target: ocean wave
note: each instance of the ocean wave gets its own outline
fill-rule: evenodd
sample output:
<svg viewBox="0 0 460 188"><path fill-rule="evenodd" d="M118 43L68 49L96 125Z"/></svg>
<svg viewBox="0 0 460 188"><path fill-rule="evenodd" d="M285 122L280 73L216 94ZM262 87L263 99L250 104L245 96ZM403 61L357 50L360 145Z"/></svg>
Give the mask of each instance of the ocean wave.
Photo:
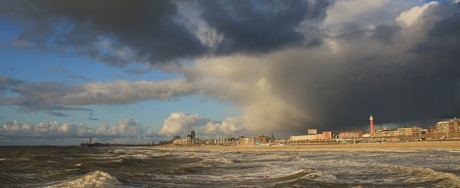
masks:
<svg viewBox="0 0 460 188"><path fill-rule="evenodd" d="M312 173L315 172L314 170L310 169L302 169L304 170L300 170L295 172L291 174L284 175L279 177L278 177L273 178L277 180L292 179L297 179L301 177L307 176L307 175Z"/></svg>
<svg viewBox="0 0 460 188"><path fill-rule="evenodd" d="M84 175L84 176L74 180L72 180L55 185L49 186L47 186L51 188L58 187L64 187L85 188L112 188L120 185L120 182L115 178L109 175L108 173L99 171L94 171Z"/></svg>
<svg viewBox="0 0 460 188"><path fill-rule="evenodd" d="M402 172L407 174L410 177L407 177L404 181L404 182L409 184L416 183L434 183L436 184L432 186L434 187L460 187L460 178L457 176L451 173L435 171L435 170L429 168L419 167L394 166L388 165L379 165L379 166L392 169L398 172Z"/></svg>
<svg viewBox="0 0 460 188"><path fill-rule="evenodd" d="M285 175L280 177L272 178L273 182L277 185L273 185L273 187L284 187L289 185L291 186L295 185L296 186L303 186L298 184L303 184L301 180L307 180L308 182L327 183L337 183L337 179L334 175L321 171L310 169L304 169L294 172L295 173ZM271 180L266 180L269 181Z"/></svg>
<svg viewBox="0 0 460 188"><path fill-rule="evenodd" d="M152 157L144 154L134 154L132 155L122 155L118 156L118 158L125 159L149 159Z"/></svg>
<svg viewBox="0 0 460 188"><path fill-rule="evenodd" d="M156 157L159 157L172 156L172 154L168 152L164 152L166 153L156 153L152 156Z"/></svg>
<svg viewBox="0 0 460 188"><path fill-rule="evenodd" d="M185 154L185 157L197 157L197 153L196 152L193 152Z"/></svg>
<svg viewBox="0 0 460 188"><path fill-rule="evenodd" d="M303 158L298 156L294 156L296 157L288 157L288 161L298 161L303 160Z"/></svg>
<svg viewBox="0 0 460 188"><path fill-rule="evenodd" d="M216 163L225 163L229 164L233 163L233 161L229 159L223 158L203 158L203 162Z"/></svg>
<svg viewBox="0 0 460 188"><path fill-rule="evenodd" d="M312 172L307 174L306 177L311 180L327 183L334 182L337 180L336 176L333 175L325 172L319 171L314 171Z"/></svg>
<svg viewBox="0 0 460 188"><path fill-rule="evenodd" d="M25 157L18 157L20 158L16 158L13 160L18 161L33 161L29 158Z"/></svg>
<svg viewBox="0 0 460 188"><path fill-rule="evenodd" d="M212 166L208 164L206 164L199 162L201 163L193 163L185 165L188 167L195 168L193 167L202 168L211 168Z"/></svg>
<svg viewBox="0 0 460 188"><path fill-rule="evenodd" d="M124 149L116 149L112 150L108 150L107 152L109 153L122 154L126 154L128 150Z"/></svg>

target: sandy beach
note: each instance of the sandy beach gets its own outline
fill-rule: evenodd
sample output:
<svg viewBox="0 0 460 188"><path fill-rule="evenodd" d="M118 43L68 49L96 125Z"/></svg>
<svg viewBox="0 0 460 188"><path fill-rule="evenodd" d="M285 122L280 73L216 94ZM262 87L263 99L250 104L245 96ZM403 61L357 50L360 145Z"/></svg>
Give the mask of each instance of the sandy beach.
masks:
<svg viewBox="0 0 460 188"><path fill-rule="evenodd" d="M434 141L432 142L406 142L384 143L370 143L348 144L312 144L300 145L278 146L211 146L189 147L175 147L159 146L154 148L162 149L185 150L326 150L335 149L339 150L346 149L358 150L363 149L386 149L390 150L411 149L423 150L424 149L456 149L460 150L460 141Z"/></svg>

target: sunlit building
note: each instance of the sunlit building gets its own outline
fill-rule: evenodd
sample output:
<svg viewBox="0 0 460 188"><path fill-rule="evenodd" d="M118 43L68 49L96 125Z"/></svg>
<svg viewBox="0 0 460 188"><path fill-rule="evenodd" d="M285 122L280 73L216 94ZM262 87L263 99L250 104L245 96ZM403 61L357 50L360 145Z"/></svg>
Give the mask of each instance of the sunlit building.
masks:
<svg viewBox="0 0 460 188"><path fill-rule="evenodd" d="M341 139L351 139L362 138L363 136L363 131L361 130L355 130L351 131L346 131L340 132L338 137Z"/></svg>
<svg viewBox="0 0 460 188"><path fill-rule="evenodd" d="M455 118L453 120L449 121L443 121L439 122L434 126L433 126L428 129L428 133L448 133L459 132L459 130L460 120L459 120Z"/></svg>
<svg viewBox="0 0 460 188"><path fill-rule="evenodd" d="M423 130L419 127L404 127L406 128L390 129L376 130L376 132L372 133L371 132L369 137L396 137L407 136L420 135L422 131Z"/></svg>
<svg viewBox="0 0 460 188"><path fill-rule="evenodd" d="M325 131L321 134L303 135L295 136L291 136L290 139L291 142L302 141L313 140L317 140L332 139L333 137L333 133L330 131Z"/></svg>

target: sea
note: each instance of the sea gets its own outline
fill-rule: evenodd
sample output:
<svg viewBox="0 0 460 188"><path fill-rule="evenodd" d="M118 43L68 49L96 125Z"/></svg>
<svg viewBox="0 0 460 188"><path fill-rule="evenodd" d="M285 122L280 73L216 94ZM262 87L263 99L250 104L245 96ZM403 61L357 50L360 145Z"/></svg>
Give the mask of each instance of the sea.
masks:
<svg viewBox="0 0 460 188"><path fill-rule="evenodd" d="M460 187L460 150L418 150L414 149L386 150L372 149L364 150L299 150L269 149L226 150L225 147L217 150L175 149L161 149L154 147L49 147L0 147L0 187L213 187L324 187L331 188L352 187L356 188L383 187Z"/></svg>

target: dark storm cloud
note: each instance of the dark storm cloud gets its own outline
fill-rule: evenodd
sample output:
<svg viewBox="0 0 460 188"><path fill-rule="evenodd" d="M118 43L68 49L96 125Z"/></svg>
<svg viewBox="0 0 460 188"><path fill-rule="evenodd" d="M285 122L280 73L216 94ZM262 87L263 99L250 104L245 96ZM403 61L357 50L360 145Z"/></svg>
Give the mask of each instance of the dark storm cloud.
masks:
<svg viewBox="0 0 460 188"><path fill-rule="evenodd" d="M334 79L321 83L327 86L315 92L316 100L318 100L318 105L324 104L316 110L322 113L317 114L324 122L324 127L331 127L335 129L343 129L349 127L368 124L368 118L370 114L374 114L377 124L388 123L403 122L426 119L435 119L440 116L444 118L456 111L458 101L453 100L456 94L451 81L446 82L433 79L424 74L424 69L416 65L417 62L406 62L402 61L394 62L390 62L391 67L383 64L377 65L365 65L373 62L369 60L363 64L348 64L349 67L354 65L353 70L340 71L338 75L331 76ZM374 62L385 61L383 57L377 57Z"/></svg>
<svg viewBox="0 0 460 188"><path fill-rule="evenodd" d="M16 45L26 48L39 49L45 51L54 51L69 52L90 57L95 60L115 65L122 66L128 63L149 61L155 63L173 60L179 57L194 57L202 54L206 51L207 47L203 45L197 37L176 21L177 17L177 8L175 4L169 1L149 1L99 0L93 1L87 0L75 1L43 0L45 1L2 1L2 8L0 8L0 16L23 27L16 41ZM111 43L98 42L104 39Z"/></svg>
<svg viewBox="0 0 460 188"><path fill-rule="evenodd" d="M438 56L439 57L443 56L444 57L438 60L446 63L459 64L454 61L457 60L460 54L460 15L460 3L456 6L449 6L450 9L455 9L457 12L446 17L437 22L433 28L428 31L428 38L411 51L421 55L433 56L432 57ZM445 8L444 6L440 6L436 9L440 9Z"/></svg>
<svg viewBox="0 0 460 188"><path fill-rule="evenodd" d="M398 34L401 29L399 26L392 26L382 25L378 25L374 30L372 36L370 37L378 41L386 44L390 44L395 40L394 37Z"/></svg>
<svg viewBox="0 0 460 188"><path fill-rule="evenodd" d="M349 41L353 41L358 40L365 36L367 30L358 24L356 23L346 23L348 24L343 24L341 28L339 29L339 33L338 38L343 39Z"/></svg>
<svg viewBox="0 0 460 188"><path fill-rule="evenodd" d="M378 124L388 123L418 121L424 127L432 125L439 119L456 117L460 112L460 99L459 95L460 65L457 61L460 57L460 19L458 6L446 2L426 11L419 22L426 25L419 26L426 28L434 14L444 16L439 20L434 22L434 27L429 30L425 40L414 44L408 51L401 47L408 39L401 36L402 28L398 26L379 25L370 30L356 25L345 28L340 37L349 41L360 40L360 45L372 41L377 41L384 45L383 51L369 49L381 49L371 44L363 45L368 48L357 47L336 64L323 71L318 70L328 77L317 81L315 91L308 90L304 92L300 92L298 98L302 95L313 96L314 102L305 103L305 108L309 109L308 105L315 104L314 114L324 121L319 123L326 127L342 130L367 124L369 115L373 114ZM424 31L411 30L409 35L418 35ZM404 50L404 53L399 53L397 49Z"/></svg>
<svg viewBox="0 0 460 188"><path fill-rule="evenodd" d="M369 115L374 115L374 122L381 125L386 124L392 124L396 126L404 126L408 123L418 123L410 125L426 127L431 126L437 121L442 119L458 117L460 113L460 66L458 59L460 59L460 10L457 5L446 2L427 10L411 28L394 25L378 25L374 27L362 26L355 24L348 24L338 29L338 34L329 37L336 44L337 52L316 50L312 53L305 51L306 55L289 54L285 56L293 56L282 60L290 64L276 64L272 67L263 67L267 70L267 80L272 86L277 98L281 99L291 106L283 111L291 109L299 109L301 116L294 113L280 114L281 118L276 124L289 126L278 126L277 131L305 132L305 128L315 128L337 131L356 129L362 129L368 132ZM433 22L434 14L441 17ZM266 113L260 119L271 117ZM268 112L272 109L260 108ZM438 12L447 12L442 15Z"/></svg>
<svg viewBox="0 0 460 188"><path fill-rule="evenodd" d="M337 38L345 40L349 42L356 42L359 40L366 40L362 38L370 36L370 39L372 39L385 44L391 44L395 40L396 40L399 33L401 29L398 25L391 26L387 25L379 25L372 29L370 28L366 28L356 23L348 23L343 25L339 30L338 28L338 33Z"/></svg>
<svg viewBox="0 0 460 188"><path fill-rule="evenodd" d="M241 0L243 1L199 1L203 9L201 16L208 24L224 37L217 47L216 52L218 54L247 53L245 54L256 53L263 53L284 48L284 47L297 46L303 44L306 40L310 42L310 46L314 46L320 44L320 39L316 38L305 38L303 34L296 30L301 23L306 20L314 23L325 19L327 8L332 4L331 1L282 1L282 3L275 1L262 1L258 3L251 1Z"/></svg>
<svg viewBox="0 0 460 188"><path fill-rule="evenodd" d="M22 26L20 34L10 43L18 48L46 52L54 52L85 56L97 61L117 66L124 66L129 63L143 63L148 62L156 66L182 58L189 58L202 57L213 53L222 54L243 53L247 54L268 52L294 46L305 45L309 47L315 47L322 44L322 34L316 25L326 17L326 11L333 1L262 1L258 3L251 1L197 1L202 11L201 18L213 29L219 34L223 36L222 40L216 42L216 49L201 42L197 34L198 27L187 18L180 15L176 4L170 1L144 1L102 0L62 1L56 0L26 1L3 1L0 10L0 16L9 22ZM301 24L309 26L298 31Z"/></svg>

